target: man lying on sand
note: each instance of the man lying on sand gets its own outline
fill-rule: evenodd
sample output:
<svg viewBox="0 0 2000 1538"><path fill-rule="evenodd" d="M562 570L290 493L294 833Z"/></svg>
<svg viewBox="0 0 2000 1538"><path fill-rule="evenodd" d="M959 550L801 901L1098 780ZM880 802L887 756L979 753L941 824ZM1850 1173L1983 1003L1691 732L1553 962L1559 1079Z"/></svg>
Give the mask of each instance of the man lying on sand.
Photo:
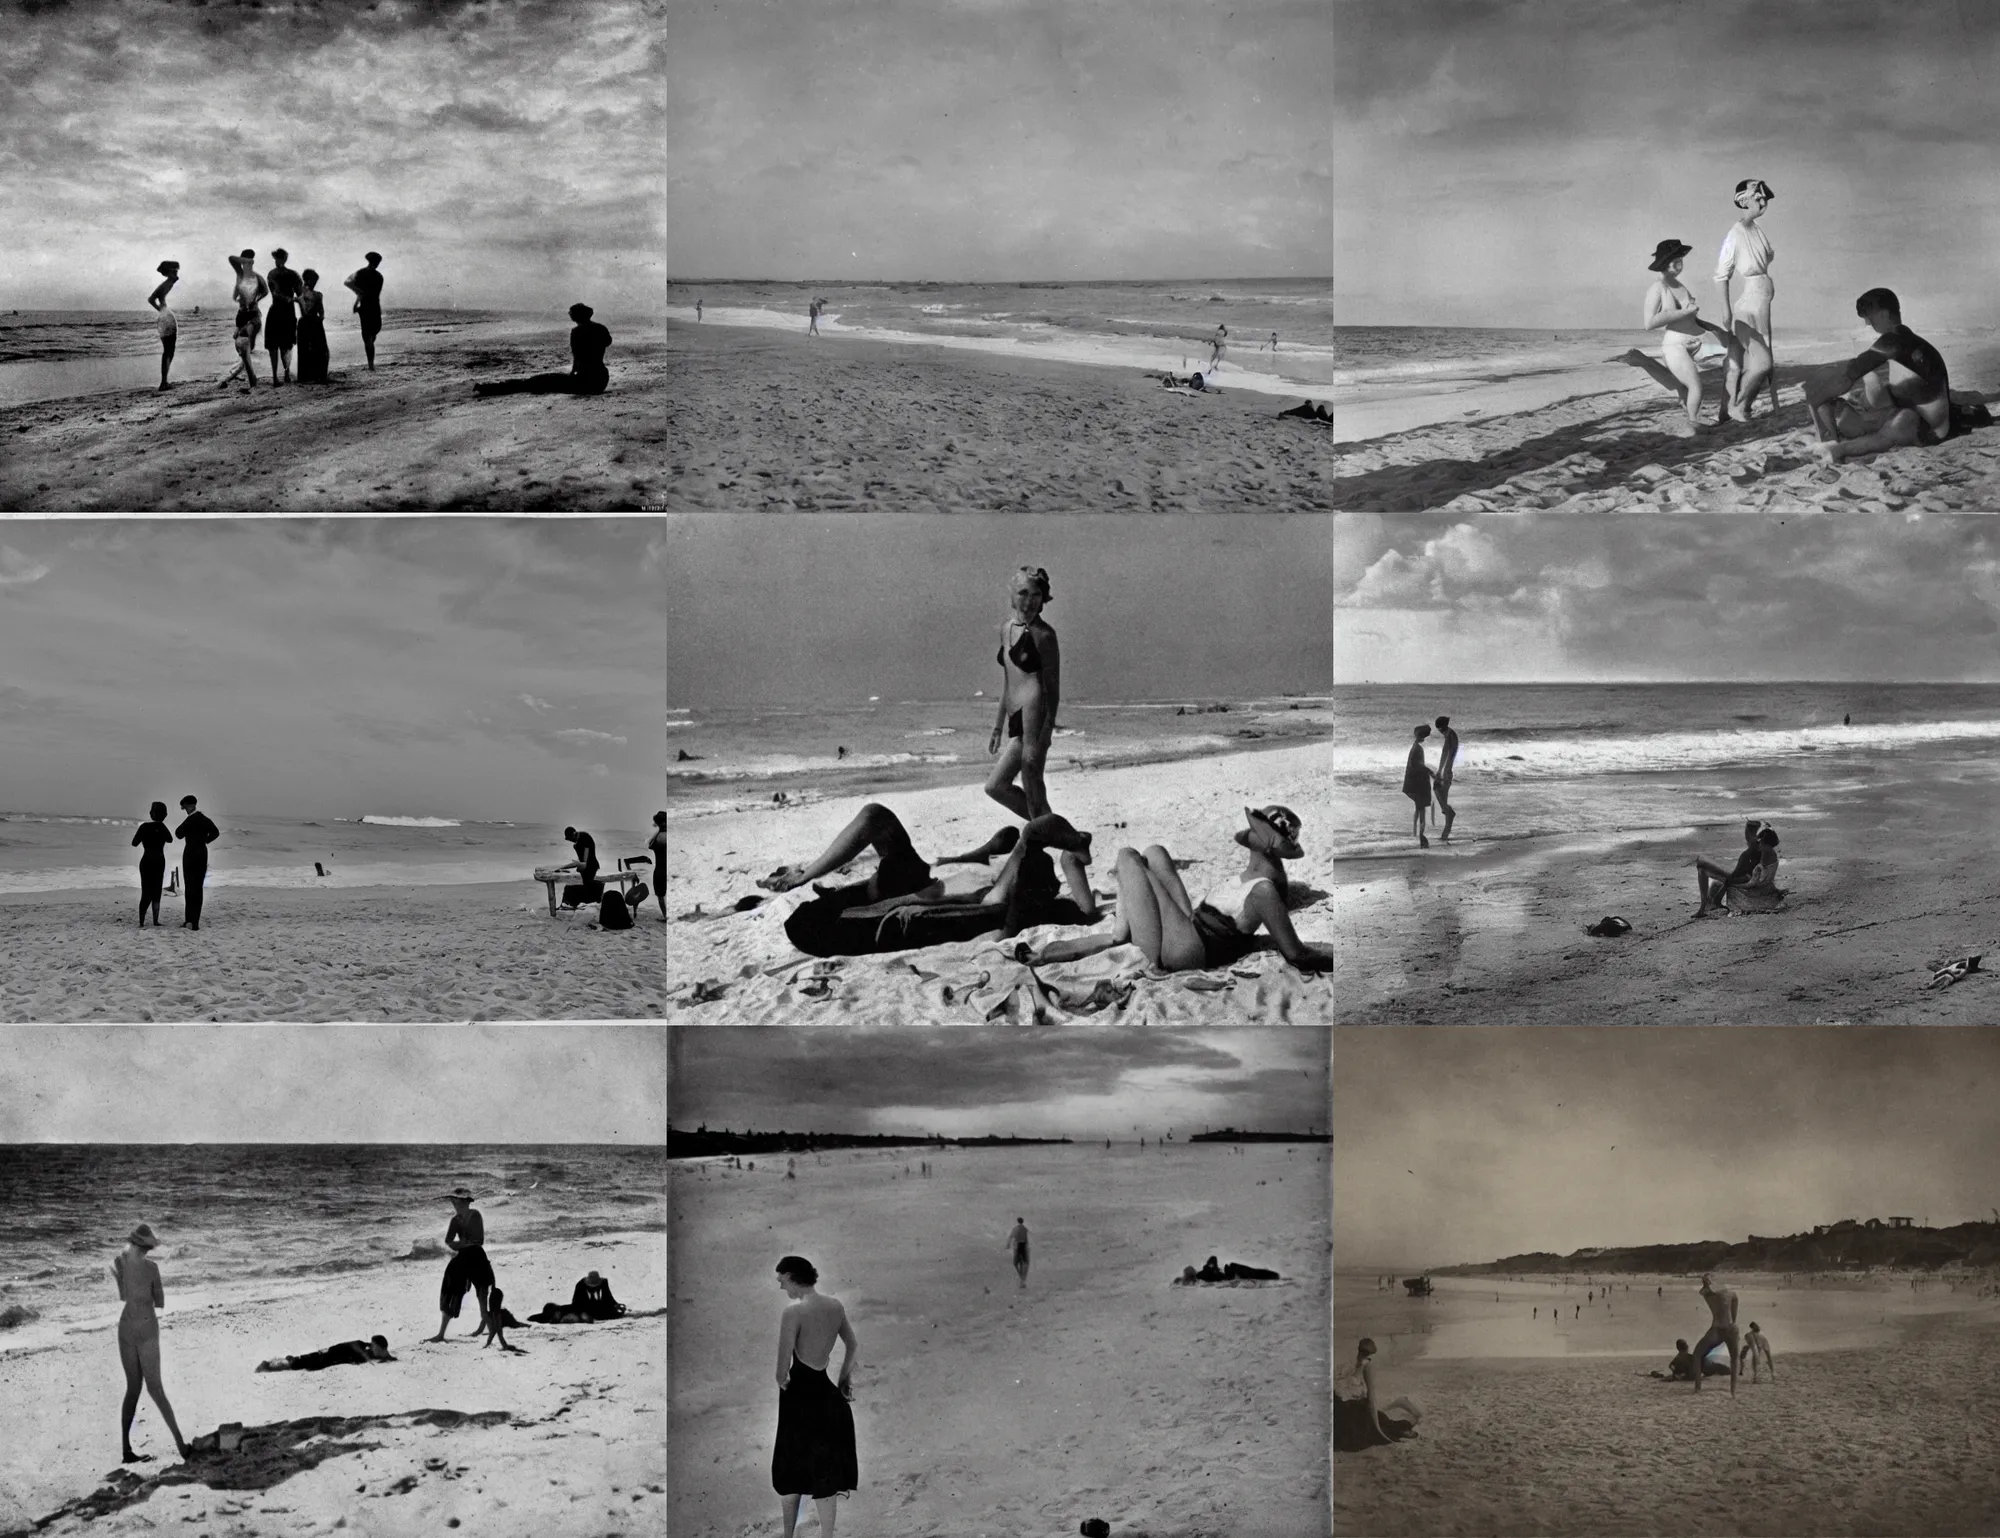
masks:
<svg viewBox="0 0 2000 1538"><path fill-rule="evenodd" d="M1865 353L1813 375L1806 384L1806 396L1820 440L1814 449L1832 463L1911 445L1934 446L1950 436L1952 423L1948 371L1937 349L1903 325L1897 296L1887 288L1867 290L1856 302L1856 312L1879 334L1876 343ZM1858 409L1841 398L1859 381L1864 388L1866 407Z"/></svg>
<svg viewBox="0 0 2000 1538"><path fill-rule="evenodd" d="M1280 417L1301 417L1311 421L1331 423L1333 419L1330 409L1323 404L1316 408L1311 400L1307 398L1300 406L1276 413Z"/></svg>
<svg viewBox="0 0 2000 1538"><path fill-rule="evenodd" d="M390 1354L386 1338L378 1333L367 1341L355 1340L343 1342L315 1352L273 1358L259 1364L255 1370L259 1372L276 1372L292 1370L319 1371L338 1365L358 1365L399 1360Z"/></svg>
<svg viewBox="0 0 2000 1538"><path fill-rule="evenodd" d="M1185 1267L1180 1277L1176 1279L1174 1285L1218 1284L1223 1282L1251 1280L1280 1280L1280 1274L1275 1271L1232 1262L1224 1266L1218 1265L1218 1258L1212 1254L1198 1272L1193 1266Z"/></svg>

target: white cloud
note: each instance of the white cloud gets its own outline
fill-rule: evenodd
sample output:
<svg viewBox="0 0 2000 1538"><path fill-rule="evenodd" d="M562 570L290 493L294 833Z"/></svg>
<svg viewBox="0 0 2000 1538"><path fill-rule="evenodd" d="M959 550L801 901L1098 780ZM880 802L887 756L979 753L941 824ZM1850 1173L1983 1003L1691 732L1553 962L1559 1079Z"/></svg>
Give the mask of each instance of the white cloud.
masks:
<svg viewBox="0 0 2000 1538"><path fill-rule="evenodd" d="M611 743L622 746L627 743L627 737L581 728L557 730L554 735L560 739L581 744L600 742Z"/></svg>
<svg viewBox="0 0 2000 1538"><path fill-rule="evenodd" d="M551 708L547 701L539 699L531 694L524 693L518 696L522 703L538 711L545 711Z"/></svg>
<svg viewBox="0 0 2000 1538"><path fill-rule="evenodd" d="M0 585L21 585L35 582L46 576L52 568L45 563L32 560L11 546L0 546Z"/></svg>
<svg viewBox="0 0 2000 1538"><path fill-rule="evenodd" d="M609 772L607 766L601 763L591 765L589 771L592 777L602 777L607 776Z"/></svg>

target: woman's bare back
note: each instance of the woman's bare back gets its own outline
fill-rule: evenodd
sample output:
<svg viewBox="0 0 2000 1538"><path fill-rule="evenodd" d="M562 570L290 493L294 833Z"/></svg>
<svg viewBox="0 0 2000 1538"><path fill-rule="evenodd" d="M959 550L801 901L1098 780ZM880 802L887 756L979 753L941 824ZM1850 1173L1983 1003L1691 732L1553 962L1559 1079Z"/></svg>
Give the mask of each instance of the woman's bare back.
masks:
<svg viewBox="0 0 2000 1538"><path fill-rule="evenodd" d="M837 1298L816 1294L788 1305L787 1313L797 1318L797 1327L793 1342L794 1354L807 1366L823 1372L827 1368L833 1347L845 1322L844 1308Z"/></svg>

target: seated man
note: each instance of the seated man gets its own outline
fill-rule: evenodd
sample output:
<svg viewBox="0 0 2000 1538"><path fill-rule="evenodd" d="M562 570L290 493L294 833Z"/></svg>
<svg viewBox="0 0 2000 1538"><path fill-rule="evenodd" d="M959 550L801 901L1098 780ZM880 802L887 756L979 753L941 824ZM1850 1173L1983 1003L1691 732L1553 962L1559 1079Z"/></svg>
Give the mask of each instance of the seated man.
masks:
<svg viewBox="0 0 2000 1538"><path fill-rule="evenodd" d="M1764 827L1760 820L1747 820L1744 826L1745 845L1733 869L1726 870L1718 864L1698 856L1694 862L1697 871L1700 902L1699 916L1722 909L1725 894L1733 886L1739 886L1747 882L1763 861L1764 851L1759 841L1760 830Z"/></svg>
<svg viewBox="0 0 2000 1538"><path fill-rule="evenodd" d="M1694 1358L1685 1339L1676 1339L1677 1352L1670 1362L1669 1371L1662 1373L1656 1369L1649 1372L1648 1376L1669 1381L1693 1381L1695 1366Z"/></svg>
<svg viewBox="0 0 2000 1538"><path fill-rule="evenodd" d="M1871 349L1845 363L1832 366L1807 380L1806 396L1820 441L1813 447L1831 463L1910 445L1933 446L1951 433L1951 403L1947 368L1937 349L1903 325L1897 295L1884 287L1866 291L1856 302L1856 311L1879 335ZM1867 406L1859 410L1842 399L1857 381L1863 384Z"/></svg>
<svg viewBox="0 0 2000 1538"><path fill-rule="evenodd" d="M319 1371L337 1365L358 1365L373 1362L390 1362L398 1360L390 1354L385 1337L379 1334L367 1341L351 1340L311 1353L274 1358L259 1364L257 1372L274 1372L292 1370Z"/></svg>
<svg viewBox="0 0 2000 1538"><path fill-rule="evenodd" d="M1726 888L1720 896L1731 908L1769 911L1786 896L1785 890L1777 886L1776 879L1780 861L1778 852L1779 837L1773 828L1765 826L1758 835L1759 862L1747 881Z"/></svg>
<svg viewBox="0 0 2000 1538"><path fill-rule="evenodd" d="M594 1269L576 1284L570 1307L586 1312L592 1319L606 1319L618 1317L626 1312L625 1306L619 1303L612 1295L607 1282Z"/></svg>

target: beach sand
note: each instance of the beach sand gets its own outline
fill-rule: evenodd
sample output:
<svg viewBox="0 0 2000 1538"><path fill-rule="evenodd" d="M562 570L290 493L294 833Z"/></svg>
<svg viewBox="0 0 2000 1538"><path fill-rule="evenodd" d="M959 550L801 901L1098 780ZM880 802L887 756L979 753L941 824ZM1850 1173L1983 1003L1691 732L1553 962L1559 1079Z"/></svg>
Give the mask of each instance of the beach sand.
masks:
<svg viewBox="0 0 2000 1538"><path fill-rule="evenodd" d="M670 1519L673 1538L743 1538L776 1530L778 1503L769 1476L776 1407L773 1348L783 1299L771 1269L782 1253L802 1253L822 1271L821 1289L846 1304L861 1352L853 1383L861 1488L840 1506L839 1530L891 1538L1055 1538L1100 1515L1116 1533L1168 1538L1308 1538L1327 1529L1329 1217L1327 1145L1192 1146L1160 1151L1078 1145L1062 1149L901 1150L799 1157L796 1181L762 1158L755 1173L677 1160L671 1170ZM1183 1289L1170 1280L1211 1253L1280 1271L1282 1283ZM1019 1290L1003 1244L1016 1214L1027 1217L1034 1259L1027 1290ZM931 1180L901 1178L922 1154L937 1171Z"/></svg>
<svg viewBox="0 0 2000 1538"><path fill-rule="evenodd" d="M1716 429L1713 404L1704 406L1704 431L1690 437L1686 416L1672 396L1634 372L1635 387L1602 393L1602 369L1568 398L1545 404L1549 383L1534 383L1530 409L1513 409L1505 391L1482 398L1465 416L1328 447L1327 485L1332 507L1358 511L1654 511L1987 512L2000 505L2000 427L1979 428L1936 447L1903 449L1828 467L1811 449L1815 438L1800 383L1805 368L1780 367L1780 410ZM2000 353L1990 347L1961 356L1947 349L1955 392L1991 400L2000 377ZM1396 403L1357 414L1386 429L1426 414L1418 403Z"/></svg>
<svg viewBox="0 0 2000 1538"><path fill-rule="evenodd" d="M1275 415L1299 402L1238 388L1199 397L1173 394L1139 371L754 328L668 322L667 335L675 370L665 395L672 442L669 497L675 510L758 510L1290 512L1327 508L1332 447L1327 429Z"/></svg>
<svg viewBox="0 0 2000 1538"><path fill-rule="evenodd" d="M137 889L0 895L0 1018L9 1021L440 1021L482 1019L657 1019L664 1010L667 932L649 895L629 932L590 929L593 907L550 918L542 884L524 881L478 885L312 890L210 886L199 932L178 928L178 902L162 902L163 928L137 927Z"/></svg>
<svg viewBox="0 0 2000 1538"><path fill-rule="evenodd" d="M666 1319L659 1313L592 1326L529 1326L507 1334L527 1355L505 1355L468 1337L478 1306L470 1297L445 1344L421 1343L436 1327L441 1258L305 1281L245 1284L228 1297L176 1294L171 1250L163 1250L162 1378L184 1435L190 1439L233 1421L258 1434L239 1451L175 1467L173 1443L151 1399L142 1397L133 1435L135 1449L158 1458L120 1475L118 1421L124 1384L114 1333L118 1307L108 1278L106 1323L67 1335L53 1348L0 1351L0 1403L8 1407L0 1464L0 1535L12 1538L69 1506L40 1532L56 1537L154 1533L415 1535L457 1531L496 1538L648 1538L665 1530ZM665 1308L665 1237L656 1233L488 1248L510 1312L523 1318L551 1299L567 1303L577 1277L597 1268L634 1313ZM259 1360L382 1332L398 1362L315 1372L255 1373ZM322 1416L348 1418L342 1426L300 1424Z"/></svg>
<svg viewBox="0 0 2000 1538"><path fill-rule="evenodd" d="M0 409L0 506L18 510L227 510L256 508L298 512L341 509L639 510L665 507L667 349L656 332L615 333L611 387L602 397L474 397L472 382L567 369L567 329L494 340L442 339L416 349L382 349L376 373L344 361L326 385L219 389L215 374L180 376L169 391L124 390ZM266 381L266 355L257 354L259 380Z"/></svg>
<svg viewBox="0 0 2000 1538"><path fill-rule="evenodd" d="M1861 781L1837 793L1794 766L1716 773L1718 803L1769 816L1786 829L1779 883L1790 892L1782 911L1698 920L1693 857L1727 862L1741 845L1740 821L1690 828L1619 832L1616 807L1595 802L1577 807L1584 826L1605 812L1606 831L1488 841L1463 836L1471 798L1458 795L1462 838L1427 850L1337 861L1332 896L1339 1019L1361 1023L1564 1024L1984 1024L2000 1013L2000 899L1990 879L2000 842L1988 816L1993 787L1974 765L1884 788L1864 768L1841 773ZM1936 992L1923 988L1936 964L1981 951L1993 969ZM1608 914L1628 918L1635 931L1617 940L1587 937L1583 927ZM1819 805L1808 817L1786 810L1786 799L1803 793Z"/></svg>
<svg viewBox="0 0 2000 1538"><path fill-rule="evenodd" d="M818 963L794 950L782 921L812 890L770 898L748 912L727 911L744 896L760 896L754 882L782 865L810 861L867 799L859 796L668 820L671 991L678 1023L775 1024L977 1022L992 1009L1027 1014L1026 973L995 940ZM1080 829L1094 833L1093 890L1110 893L1109 867L1119 845L1163 844L1176 856L1193 899L1240 868L1243 853L1231 840L1246 807L1282 803L1301 815L1305 858L1287 863L1299 938L1324 948L1332 944L1331 856L1313 831L1326 823L1332 775L1319 744L1139 766L1051 771L1050 802ZM1073 1003L1102 983L1132 993L1101 1018L1160 1024L1325 1024L1332 1013L1331 974L1299 974L1272 949L1258 950L1222 973L1154 974L1137 947L1127 944L1087 959L1039 969L1043 985L1056 985ZM880 799L894 810L925 857L974 848L1012 818L973 784L885 794ZM1023 932L1030 944L1110 930L1109 915L1092 929L1044 927ZM872 855L825 881L831 885L860 880ZM824 998L802 992L816 971L833 976ZM701 982L724 990L707 1003L693 997Z"/></svg>
<svg viewBox="0 0 2000 1538"><path fill-rule="evenodd" d="M1413 1360L1379 1375L1390 1398L1407 1393L1425 1413L1417 1437L1392 1446L1335 1455L1335 1532L1345 1535L1537 1534L1608 1538L1618 1535L1901 1535L1930 1538L2000 1532L2000 1322L1990 1306L1982 1312L1906 1320L1893 1347L1799 1353L1775 1341L1780 1377L1757 1384L1741 1379L1733 1401L1725 1378L1707 1380L1701 1390L1637 1376L1671 1356L1671 1342L1656 1358Z"/></svg>

